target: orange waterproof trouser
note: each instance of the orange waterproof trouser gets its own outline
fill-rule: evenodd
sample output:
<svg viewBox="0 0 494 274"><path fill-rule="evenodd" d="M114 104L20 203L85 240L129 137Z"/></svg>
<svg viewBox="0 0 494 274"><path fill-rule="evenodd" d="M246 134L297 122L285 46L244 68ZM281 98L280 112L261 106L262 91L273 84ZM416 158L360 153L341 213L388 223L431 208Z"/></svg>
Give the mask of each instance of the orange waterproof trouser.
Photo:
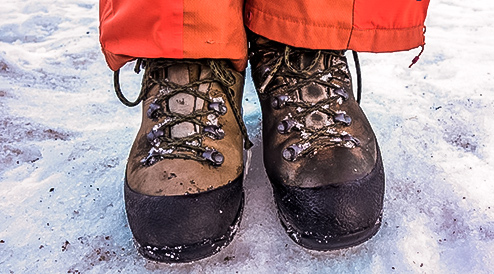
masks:
<svg viewBox="0 0 494 274"><path fill-rule="evenodd" d="M244 70L247 59L247 46L245 26L254 32L267 38L293 46L314 49L328 49L337 50L348 49L365 52L392 52L412 49L424 44L424 26L429 0L244 0L217 0L213 1L195 0L100 0L100 41L104 55L110 68L116 70L134 58L224 58L232 60L238 70Z"/></svg>

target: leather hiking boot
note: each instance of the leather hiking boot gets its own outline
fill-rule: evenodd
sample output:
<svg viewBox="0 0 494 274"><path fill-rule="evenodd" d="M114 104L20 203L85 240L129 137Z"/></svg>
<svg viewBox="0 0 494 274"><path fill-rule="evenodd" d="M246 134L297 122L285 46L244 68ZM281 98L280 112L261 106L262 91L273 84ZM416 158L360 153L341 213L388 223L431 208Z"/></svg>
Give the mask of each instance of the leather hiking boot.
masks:
<svg viewBox="0 0 494 274"><path fill-rule="evenodd" d="M384 190L384 175L381 157L376 138L366 117L354 98L347 62L343 51L320 51L290 47L252 34L250 49L250 60L254 82L260 98L263 118L263 130L264 162L268 177L271 182L280 219L288 234L295 242L306 248L324 251L338 249L357 245L371 238L380 228Z"/></svg>
<svg viewBox="0 0 494 274"><path fill-rule="evenodd" d="M242 213L244 196L243 189L243 141L250 145L240 111L244 75L234 70L227 61L211 60L186 60L148 59L143 61L145 69L141 93L137 101L133 103L124 98L119 87L117 70L115 81L116 93L123 103L130 106L143 102L143 112L142 123L130 152L126 172L124 191L127 217L139 253L149 259L162 262L188 262L211 256L230 243L238 227Z"/></svg>

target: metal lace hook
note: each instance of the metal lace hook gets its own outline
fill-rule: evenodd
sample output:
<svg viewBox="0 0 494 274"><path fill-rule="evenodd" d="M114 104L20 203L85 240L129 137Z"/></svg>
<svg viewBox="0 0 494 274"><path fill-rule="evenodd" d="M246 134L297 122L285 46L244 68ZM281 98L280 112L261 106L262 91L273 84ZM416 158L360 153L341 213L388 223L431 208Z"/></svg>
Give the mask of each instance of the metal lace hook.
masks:
<svg viewBox="0 0 494 274"><path fill-rule="evenodd" d="M236 120L240 127L241 132L244 139L244 149L250 149L253 145L249 138L247 130L242 118L241 114L241 110L237 109L236 103L234 99L235 94L231 87L231 86L235 84L235 79L231 72L228 72L222 64L222 63L215 60L210 60L209 65L213 74L225 87L224 91L228 101L229 101L233 113Z"/></svg>

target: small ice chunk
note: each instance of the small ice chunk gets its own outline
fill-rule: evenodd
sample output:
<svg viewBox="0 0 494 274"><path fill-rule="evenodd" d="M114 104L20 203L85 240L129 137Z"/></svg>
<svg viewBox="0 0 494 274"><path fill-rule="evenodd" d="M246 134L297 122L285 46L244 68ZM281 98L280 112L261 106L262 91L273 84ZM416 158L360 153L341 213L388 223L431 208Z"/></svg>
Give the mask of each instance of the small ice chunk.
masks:
<svg viewBox="0 0 494 274"><path fill-rule="evenodd" d="M332 77L331 73L329 73L320 77L320 80L325 81L327 81L331 79Z"/></svg>

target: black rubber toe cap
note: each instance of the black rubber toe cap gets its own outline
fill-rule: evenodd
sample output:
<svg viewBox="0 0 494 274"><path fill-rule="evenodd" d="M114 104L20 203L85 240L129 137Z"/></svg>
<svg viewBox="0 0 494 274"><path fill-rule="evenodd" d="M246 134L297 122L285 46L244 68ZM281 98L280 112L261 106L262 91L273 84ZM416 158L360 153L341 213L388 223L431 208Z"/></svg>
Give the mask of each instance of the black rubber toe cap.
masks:
<svg viewBox="0 0 494 274"><path fill-rule="evenodd" d="M273 187L275 200L279 210L280 218L290 237L299 244L309 249L322 250L332 250L357 245L372 237L379 229L383 205L384 189L384 174L381 156L378 150L378 159L372 171L364 177L359 179L336 184L329 184L321 187L305 188L290 186L271 180Z"/></svg>
<svg viewBox="0 0 494 274"><path fill-rule="evenodd" d="M176 196L151 196L138 193L132 190L126 182L124 189L126 209L129 224L140 253L145 257L152 260L163 262L188 262L204 258L216 253L230 242L238 227L242 213L244 196L242 185L243 173L239 178L228 184L219 188L201 193Z"/></svg>

